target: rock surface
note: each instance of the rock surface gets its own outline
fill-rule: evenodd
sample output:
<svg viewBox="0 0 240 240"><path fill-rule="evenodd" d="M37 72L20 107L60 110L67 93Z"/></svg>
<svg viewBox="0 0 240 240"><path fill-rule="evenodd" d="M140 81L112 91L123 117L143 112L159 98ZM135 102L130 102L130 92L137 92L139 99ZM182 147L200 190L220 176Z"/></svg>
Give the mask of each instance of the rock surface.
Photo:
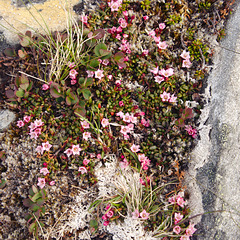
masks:
<svg viewBox="0 0 240 240"><path fill-rule="evenodd" d="M234 13L229 20L226 30L226 36L217 48L214 61L214 67L208 79L208 86L205 93L207 103L202 115L202 120L200 124L200 133L201 139L192 154L192 158L187 179L191 194L190 201L193 211L192 215L205 212L197 226L198 230L195 240L204 240L208 239L213 240L236 240L240 239L239 223L240 223L239 205L240 193L239 183L240 163L239 147L240 133L240 123L239 119L240 113L240 64L240 5L239 3Z"/></svg>
<svg viewBox="0 0 240 240"><path fill-rule="evenodd" d="M12 122L15 120L15 114L12 112L8 110L0 110L0 131L2 131L8 127L11 123Z"/></svg>

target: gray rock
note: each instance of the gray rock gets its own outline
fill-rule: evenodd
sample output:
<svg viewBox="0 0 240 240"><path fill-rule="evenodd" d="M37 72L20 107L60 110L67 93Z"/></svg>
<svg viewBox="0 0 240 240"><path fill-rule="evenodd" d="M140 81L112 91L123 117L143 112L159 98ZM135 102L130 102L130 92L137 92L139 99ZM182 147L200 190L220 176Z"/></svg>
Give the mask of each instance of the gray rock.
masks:
<svg viewBox="0 0 240 240"><path fill-rule="evenodd" d="M11 3L18 7L22 7L28 5L26 4L37 3L43 3L47 1L48 0L14 0L10 1L13 2Z"/></svg>
<svg viewBox="0 0 240 240"><path fill-rule="evenodd" d="M14 113L9 110L2 110L4 109L0 110L0 131L2 131L8 127L15 119L15 117L16 117Z"/></svg>
<svg viewBox="0 0 240 240"><path fill-rule="evenodd" d="M205 92L206 101L207 103L202 115L202 120L199 127L201 139L193 152L187 179L191 194L190 199L190 208L194 211L194 215L200 213L204 213L198 223L196 228L199 229L193 239L198 240L240 240L240 234L239 228L240 220L239 208L240 198L240 190L239 186L240 166L239 144L240 136L240 123L239 119L240 113L240 64L240 5L239 3L234 13L230 19L226 28L226 36L216 49L217 54L215 56L213 69L208 78L208 85Z"/></svg>

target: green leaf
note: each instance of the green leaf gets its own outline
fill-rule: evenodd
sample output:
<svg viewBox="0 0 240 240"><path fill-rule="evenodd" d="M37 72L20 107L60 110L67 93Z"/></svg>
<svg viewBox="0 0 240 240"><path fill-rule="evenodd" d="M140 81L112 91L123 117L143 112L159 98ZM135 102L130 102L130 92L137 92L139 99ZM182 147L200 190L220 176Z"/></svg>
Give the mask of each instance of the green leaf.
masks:
<svg viewBox="0 0 240 240"><path fill-rule="evenodd" d="M98 221L96 220L90 220L89 224L91 225L89 226L95 229L99 228L98 227Z"/></svg>
<svg viewBox="0 0 240 240"><path fill-rule="evenodd" d="M39 199L35 202L40 206L42 206L45 202L45 200L41 198L42 199Z"/></svg>
<svg viewBox="0 0 240 240"><path fill-rule="evenodd" d="M43 196L40 194L42 193L38 192L36 193L32 196L29 196L29 197L33 202L37 202L35 201Z"/></svg>
<svg viewBox="0 0 240 240"><path fill-rule="evenodd" d="M54 83L53 82L50 86L50 92L51 96L54 96L52 97L57 98L62 97L61 89L59 85L60 84Z"/></svg>
<svg viewBox="0 0 240 240"><path fill-rule="evenodd" d="M89 210L93 208L95 208L101 204L102 202L102 200L97 200L92 203L91 204L89 208Z"/></svg>
<svg viewBox="0 0 240 240"><path fill-rule="evenodd" d="M16 96L21 98L22 97L24 96L24 92L25 93L23 89L20 89L16 91L15 94Z"/></svg>
<svg viewBox="0 0 240 240"><path fill-rule="evenodd" d="M106 32L102 29L98 29L94 31L93 34L94 39L100 39L104 37L105 33Z"/></svg>
<svg viewBox="0 0 240 240"><path fill-rule="evenodd" d="M15 57L16 55L16 53L14 49L10 48L6 48L3 52L7 57Z"/></svg>
<svg viewBox="0 0 240 240"><path fill-rule="evenodd" d="M79 117L83 116L84 118L86 114L86 112L85 108L83 108L79 106L79 107L74 110L74 114L78 116Z"/></svg>
<svg viewBox="0 0 240 240"><path fill-rule="evenodd" d="M71 105L71 100L69 96L67 96L66 99L66 103L67 105Z"/></svg>
<svg viewBox="0 0 240 240"><path fill-rule="evenodd" d="M37 226L36 224L38 223L34 222L31 224L30 224L29 228L29 232L32 233Z"/></svg>
<svg viewBox="0 0 240 240"><path fill-rule="evenodd" d="M99 66L99 61L94 59L92 59L89 64L89 65L93 70L97 67Z"/></svg>
<svg viewBox="0 0 240 240"><path fill-rule="evenodd" d="M35 212L40 209L40 206L36 205L38 204L34 204L30 206L30 211L31 209L34 213Z"/></svg>
<svg viewBox="0 0 240 240"><path fill-rule="evenodd" d="M32 187L33 193L37 193L38 192L38 188L37 187L33 185ZM33 194L32 193L32 195L33 195Z"/></svg>
<svg viewBox="0 0 240 240"><path fill-rule="evenodd" d="M25 58L27 56L27 52L23 49L24 50L20 49L18 51L18 56L21 58Z"/></svg>
<svg viewBox="0 0 240 240"><path fill-rule="evenodd" d="M84 84L85 80L83 77L80 77L78 81L80 85Z"/></svg>
<svg viewBox="0 0 240 240"><path fill-rule="evenodd" d="M6 186L6 182L8 182L4 179L1 179L0 182L0 189L2 189Z"/></svg>
<svg viewBox="0 0 240 240"><path fill-rule="evenodd" d="M23 205L27 207L29 207L33 205L33 202L28 198L23 200Z"/></svg>
<svg viewBox="0 0 240 240"><path fill-rule="evenodd" d="M93 78L87 78L84 85L86 87L91 86L93 83Z"/></svg>
<svg viewBox="0 0 240 240"><path fill-rule="evenodd" d="M103 43L99 43L94 49L94 53L99 57L101 56L100 49L103 50L107 50L107 46Z"/></svg>
<svg viewBox="0 0 240 240"><path fill-rule="evenodd" d="M82 92L85 99L88 100L89 99L91 95L91 91L88 89L83 89Z"/></svg>

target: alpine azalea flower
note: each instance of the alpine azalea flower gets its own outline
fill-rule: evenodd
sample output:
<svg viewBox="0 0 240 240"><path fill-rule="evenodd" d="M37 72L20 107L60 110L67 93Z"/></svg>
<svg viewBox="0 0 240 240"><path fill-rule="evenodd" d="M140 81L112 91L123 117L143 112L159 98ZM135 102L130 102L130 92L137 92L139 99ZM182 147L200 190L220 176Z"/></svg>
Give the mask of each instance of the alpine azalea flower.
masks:
<svg viewBox="0 0 240 240"><path fill-rule="evenodd" d="M95 71L95 78L96 78L100 79L104 77L103 71L104 72L103 70L97 69L99 70Z"/></svg>
<svg viewBox="0 0 240 240"><path fill-rule="evenodd" d="M147 210L143 210L140 214L140 216L142 219L147 220L148 219L150 214L145 211Z"/></svg>
<svg viewBox="0 0 240 240"><path fill-rule="evenodd" d="M173 230L174 233L179 234L181 231L181 227L178 225L174 227Z"/></svg>
<svg viewBox="0 0 240 240"><path fill-rule="evenodd" d="M24 120L25 123L28 123L30 121L31 117L32 116L24 116L23 120Z"/></svg>
<svg viewBox="0 0 240 240"><path fill-rule="evenodd" d="M49 89L49 85L47 84L43 84L42 86L42 90L46 91L47 90Z"/></svg>
<svg viewBox="0 0 240 240"><path fill-rule="evenodd" d="M73 153L72 149L68 148L68 149L63 152L67 155L68 159Z"/></svg>
<svg viewBox="0 0 240 240"><path fill-rule="evenodd" d="M160 42L157 44L158 48L163 49L163 50L167 48L168 45L167 44L164 40L163 42Z"/></svg>
<svg viewBox="0 0 240 240"><path fill-rule="evenodd" d="M41 189L45 186L46 180L45 182L45 178L38 178L38 182L37 184Z"/></svg>
<svg viewBox="0 0 240 240"><path fill-rule="evenodd" d="M130 149L131 149L132 152L139 152L140 150L140 146L138 145L133 144Z"/></svg>
<svg viewBox="0 0 240 240"><path fill-rule="evenodd" d="M160 23L159 26L160 31L161 30L165 29L166 26L165 23Z"/></svg>
<svg viewBox="0 0 240 240"><path fill-rule="evenodd" d="M196 230L198 229L194 228L194 224L190 223L187 229L186 230L186 235L188 236L192 236L193 235L195 231L198 231Z"/></svg>
<svg viewBox="0 0 240 240"><path fill-rule="evenodd" d="M180 222L183 218L183 215L180 213L175 213L174 216L174 223L176 224Z"/></svg>
<svg viewBox="0 0 240 240"><path fill-rule="evenodd" d="M104 128L109 125L109 120L107 118L103 118L101 122L101 123Z"/></svg>
<svg viewBox="0 0 240 240"><path fill-rule="evenodd" d="M17 121L17 126L20 128L24 126L25 125L23 121L22 120L18 120L20 121Z"/></svg>
<svg viewBox="0 0 240 240"><path fill-rule="evenodd" d="M85 129L88 129L89 127L89 123L85 120L80 122L82 127Z"/></svg>
<svg viewBox="0 0 240 240"><path fill-rule="evenodd" d="M169 101L170 97L170 93L166 93L164 90L163 94L160 94L160 96L163 102Z"/></svg>
<svg viewBox="0 0 240 240"><path fill-rule="evenodd" d="M84 167L79 167L78 171L82 173L80 174L84 174L87 173L87 169Z"/></svg>
<svg viewBox="0 0 240 240"><path fill-rule="evenodd" d="M82 150L79 146L79 144L75 145L73 145L72 148L73 155L79 155L81 150Z"/></svg>
<svg viewBox="0 0 240 240"><path fill-rule="evenodd" d="M157 75L159 71L159 67L157 67L149 71L151 72L156 75L156 73Z"/></svg>
<svg viewBox="0 0 240 240"><path fill-rule="evenodd" d="M48 167L43 167L45 168L40 169L40 173L43 173L41 174L46 175L50 173L48 169L46 168Z"/></svg>
<svg viewBox="0 0 240 240"><path fill-rule="evenodd" d="M83 135L83 139L87 141L89 137L90 138L91 137L91 133L87 132L84 132Z"/></svg>
<svg viewBox="0 0 240 240"><path fill-rule="evenodd" d="M133 211L132 214L132 218L136 219L139 218L139 213L138 209L135 209L134 213Z"/></svg>
<svg viewBox="0 0 240 240"><path fill-rule="evenodd" d="M52 147L51 143L50 145L48 141L44 143L42 143L43 150L50 151L51 146Z"/></svg>

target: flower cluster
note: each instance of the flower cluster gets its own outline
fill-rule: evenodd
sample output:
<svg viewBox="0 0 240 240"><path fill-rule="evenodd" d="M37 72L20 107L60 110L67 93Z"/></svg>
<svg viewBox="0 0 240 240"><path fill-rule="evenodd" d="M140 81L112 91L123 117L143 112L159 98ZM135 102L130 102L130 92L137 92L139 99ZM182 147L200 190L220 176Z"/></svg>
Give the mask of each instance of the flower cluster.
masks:
<svg viewBox="0 0 240 240"><path fill-rule="evenodd" d="M44 143L42 143L42 145L37 147L36 150L38 153L43 154L45 150L46 151L50 151L50 149L52 146L48 141Z"/></svg>
<svg viewBox="0 0 240 240"><path fill-rule="evenodd" d="M184 235L180 237L180 240L190 240L190 237L195 233L197 229L194 226L194 224L190 223L186 230ZM182 230L182 228L178 225L177 225L173 228L173 232L177 234L180 234ZM183 216L181 214L176 216L177 213L175 213L175 224L176 224L181 221L181 220Z"/></svg>
<svg viewBox="0 0 240 240"><path fill-rule="evenodd" d="M140 213L139 212L137 208L133 213L132 211L132 218L137 219L140 217L142 218L140 219L147 220L149 217L150 213L147 213L145 209Z"/></svg>
<svg viewBox="0 0 240 240"><path fill-rule="evenodd" d="M111 208L110 204L108 204L105 209L106 210L108 211L102 216L102 218L104 221L103 225L106 226L110 223L109 219L113 217L114 213L114 209L112 208Z"/></svg>
<svg viewBox="0 0 240 240"><path fill-rule="evenodd" d="M161 95L160 93L160 96L163 102L167 102L174 103L177 101L177 97L176 96L175 97L173 93L171 96L171 94L164 91Z"/></svg>
<svg viewBox="0 0 240 240"><path fill-rule="evenodd" d="M76 66L74 62L70 62L69 61L68 66L70 69L69 76L71 80L71 85L72 85L76 84L77 80L76 79L77 74L78 76L78 72L73 68Z"/></svg>
<svg viewBox="0 0 240 240"><path fill-rule="evenodd" d="M188 134L194 138L198 137L197 136L197 130L192 128L192 126L188 125L187 126L186 124L185 129L188 133Z"/></svg>
<svg viewBox="0 0 240 240"><path fill-rule="evenodd" d="M184 50L180 56L184 59L182 65L182 67L190 68L192 64L190 60L190 53Z"/></svg>
<svg viewBox="0 0 240 240"><path fill-rule="evenodd" d="M66 157L70 157L72 155L79 155L81 150L82 150L79 146L79 144L75 145L72 145L72 148L69 148L63 152L68 156Z"/></svg>
<svg viewBox="0 0 240 240"><path fill-rule="evenodd" d="M138 159L141 164L142 169L144 170L148 170L148 168L151 162L150 159L145 156L145 154L138 154Z"/></svg>
<svg viewBox="0 0 240 240"><path fill-rule="evenodd" d="M168 200L171 204L175 204L175 203L179 206L183 208L186 203L183 198L179 193L178 195L176 195L172 197L171 196Z"/></svg>
<svg viewBox="0 0 240 240"><path fill-rule="evenodd" d="M108 2L108 6L110 7L112 12L114 11L118 11L122 4L122 0L118 0L116 1L112 0L111 2Z"/></svg>

